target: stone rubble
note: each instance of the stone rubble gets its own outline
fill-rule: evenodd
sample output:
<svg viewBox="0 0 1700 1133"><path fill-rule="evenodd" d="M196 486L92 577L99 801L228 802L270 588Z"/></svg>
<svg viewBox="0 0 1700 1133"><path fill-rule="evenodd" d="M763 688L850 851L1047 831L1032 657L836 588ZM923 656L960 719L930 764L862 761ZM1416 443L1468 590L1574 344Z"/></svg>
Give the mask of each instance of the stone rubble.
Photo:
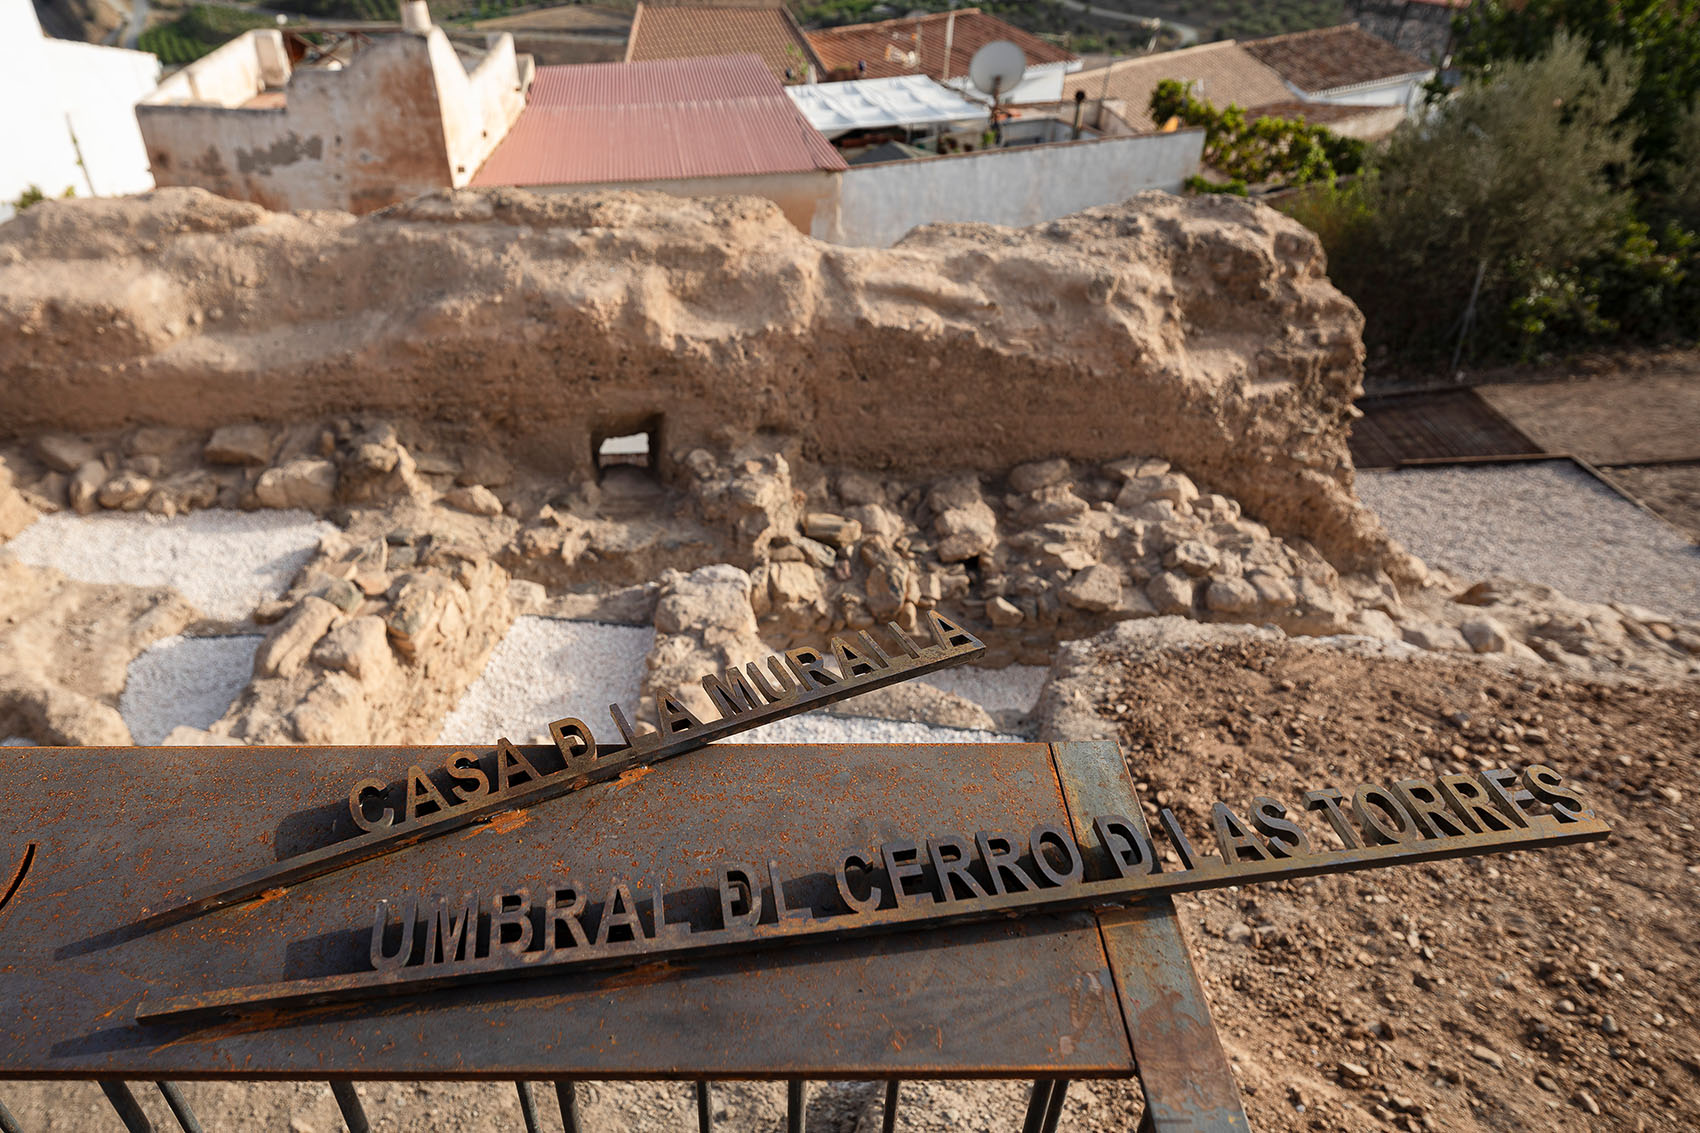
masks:
<svg viewBox="0 0 1700 1133"><path fill-rule="evenodd" d="M1383 572L1343 574L1302 537L1279 538L1230 499L1164 461L1133 456L1099 464L1047 459L993 474L955 473L926 482L814 466L790 443L770 437L675 454L682 481L621 508L615 482L548 482L479 444L457 446L414 426L341 418L323 424L226 426L207 434L147 428L101 437L44 436L0 461L0 531L16 532L41 510L141 510L170 515L211 507L304 508L329 517L349 533L326 541L283 598L255 608L252 621L271 629L256 659L254 683L207 737L294 742L335 734L345 743L433 728L517 612L657 626L638 719L653 725L653 695L682 692L692 713L715 716L698 683L706 673L841 632L892 622L914 633L932 609L973 628L988 644L984 665L1050 664L1059 644L1135 620L1238 625L1295 635L1351 635L1422 649L1589 672L1684 676L1700 671L1700 626L1633 606L1578 602L1543 586L1493 578L1467 587L1408 563L1403 586ZM871 698L854 710L893 719L984 729L984 712L918 692Z"/></svg>

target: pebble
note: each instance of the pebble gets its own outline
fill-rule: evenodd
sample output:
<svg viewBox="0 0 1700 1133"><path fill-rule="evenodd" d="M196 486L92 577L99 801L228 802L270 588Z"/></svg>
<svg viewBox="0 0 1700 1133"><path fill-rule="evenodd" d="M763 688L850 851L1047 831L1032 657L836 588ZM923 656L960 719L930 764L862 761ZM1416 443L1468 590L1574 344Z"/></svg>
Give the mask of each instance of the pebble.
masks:
<svg viewBox="0 0 1700 1133"><path fill-rule="evenodd" d="M1504 1062L1503 1058L1497 1051L1480 1044L1473 1044L1468 1048L1471 1056L1498 1069L1503 1069Z"/></svg>
<svg viewBox="0 0 1700 1133"><path fill-rule="evenodd" d="M1578 1105L1592 1116L1600 1116L1602 1112L1598 1102L1588 1090L1580 1088L1575 1096L1575 1100Z"/></svg>

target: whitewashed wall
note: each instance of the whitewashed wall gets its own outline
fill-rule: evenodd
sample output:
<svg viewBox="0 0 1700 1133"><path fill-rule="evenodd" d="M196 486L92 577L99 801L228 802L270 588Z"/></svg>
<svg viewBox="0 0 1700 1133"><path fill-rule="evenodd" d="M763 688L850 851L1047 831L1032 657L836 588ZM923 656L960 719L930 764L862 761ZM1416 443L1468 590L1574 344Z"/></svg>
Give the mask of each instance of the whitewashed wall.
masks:
<svg viewBox="0 0 1700 1133"><path fill-rule="evenodd" d="M156 57L147 53L53 39L43 35L30 0L0 0L0 105L6 108L0 116L0 220L11 215L11 203L33 184L52 197L71 189L79 196L124 194L152 189L153 181L134 113L135 101L153 89L161 71Z"/></svg>
<svg viewBox="0 0 1700 1133"><path fill-rule="evenodd" d="M817 211L810 234L836 243L863 246L889 246L918 225L948 221L982 221L1018 227L1055 219L1086 208L1118 202L1147 189L1179 190L1187 178L1199 172L1204 132L1189 129L1173 133L1110 138L853 167L841 175L837 209Z"/></svg>

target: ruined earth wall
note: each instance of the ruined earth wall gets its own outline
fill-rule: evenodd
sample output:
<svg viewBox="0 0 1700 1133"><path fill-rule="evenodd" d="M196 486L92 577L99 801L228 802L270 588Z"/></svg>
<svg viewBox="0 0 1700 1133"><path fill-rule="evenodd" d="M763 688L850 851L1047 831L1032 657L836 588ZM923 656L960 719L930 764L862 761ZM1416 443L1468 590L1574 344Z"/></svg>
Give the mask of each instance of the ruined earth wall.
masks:
<svg viewBox="0 0 1700 1133"><path fill-rule="evenodd" d="M798 234L771 203L748 198L686 200L635 192L547 198L510 190L434 194L359 220L342 213L280 214L191 190L170 190L131 200L46 203L0 230L0 430L92 430L142 423L205 427L247 419L298 420L346 410L379 410L466 424L522 459L571 477L588 471L594 438L661 420L663 471L690 449L767 430L796 435L819 462L921 475L1050 457L1098 460L1152 453L1230 495L1277 532L1305 536L1342 568L1397 567L1379 526L1353 499L1345 434L1363 363L1358 311L1328 282L1316 239L1277 212L1241 200L1151 194L1023 230L964 223L923 228L892 249L839 248Z"/></svg>

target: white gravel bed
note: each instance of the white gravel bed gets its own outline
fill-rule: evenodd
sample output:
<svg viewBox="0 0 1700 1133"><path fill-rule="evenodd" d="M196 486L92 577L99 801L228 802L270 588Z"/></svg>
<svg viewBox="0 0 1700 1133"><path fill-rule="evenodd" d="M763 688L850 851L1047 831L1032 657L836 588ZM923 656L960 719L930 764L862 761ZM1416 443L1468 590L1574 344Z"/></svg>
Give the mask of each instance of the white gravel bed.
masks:
<svg viewBox="0 0 1700 1133"><path fill-rule="evenodd" d="M1676 530L1627 501L1567 461L1520 464L1411 469L1359 473L1356 486L1363 501L1380 514L1391 533L1422 559L1472 581L1495 576L1519 578L1555 587L1573 598L1602 602L1615 600L1686 618L1700 618L1700 551Z"/></svg>
<svg viewBox="0 0 1700 1133"><path fill-rule="evenodd" d="M630 714L637 705L646 658L655 638L654 629L526 616L520 617L493 651L483 673L472 683L444 722L437 742L445 744L487 744L504 735L516 742L547 741L547 722L566 716L583 717L598 734L613 730L606 706L617 702Z"/></svg>
<svg viewBox="0 0 1700 1133"><path fill-rule="evenodd" d="M862 717L851 717L811 713L774 722L733 737L726 742L768 744L809 743L966 743L1025 742L1022 736L985 731L960 729L911 722Z"/></svg>
<svg viewBox="0 0 1700 1133"><path fill-rule="evenodd" d="M1013 710L1025 713L1031 711L1036 704L1049 671L1047 666L1011 665L1001 669L986 669L964 666L942 670L919 678L924 682L936 688L974 702L990 712Z"/></svg>
<svg viewBox="0 0 1700 1133"><path fill-rule="evenodd" d="M59 569L70 578L88 582L173 587L207 616L224 621L246 620L257 603L278 596L310 557L322 536L336 529L301 510L246 512L209 509L171 518L142 513L103 513L85 516L64 512L41 517L3 547L23 563Z"/></svg>
<svg viewBox="0 0 1700 1133"><path fill-rule="evenodd" d="M159 745L175 727L186 725L204 730L221 718L251 678L255 654L264 639L263 634L197 638L174 636L157 641L131 662L118 707L137 745Z"/></svg>

